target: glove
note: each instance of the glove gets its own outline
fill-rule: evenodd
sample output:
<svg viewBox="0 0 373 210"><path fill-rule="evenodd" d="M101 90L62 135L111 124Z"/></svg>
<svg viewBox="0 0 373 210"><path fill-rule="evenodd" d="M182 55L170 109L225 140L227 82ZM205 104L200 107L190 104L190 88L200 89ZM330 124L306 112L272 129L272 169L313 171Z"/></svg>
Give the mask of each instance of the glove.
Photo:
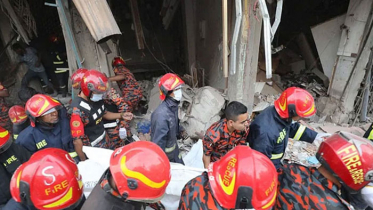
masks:
<svg viewBox="0 0 373 210"><path fill-rule="evenodd" d="M316 146L320 146L321 143L327 138L331 136L331 134L329 133L318 133L316 137L315 138L314 142L313 142Z"/></svg>
<svg viewBox="0 0 373 210"><path fill-rule="evenodd" d="M126 139L127 137L127 132L125 128L120 128L119 131L119 135L120 139Z"/></svg>

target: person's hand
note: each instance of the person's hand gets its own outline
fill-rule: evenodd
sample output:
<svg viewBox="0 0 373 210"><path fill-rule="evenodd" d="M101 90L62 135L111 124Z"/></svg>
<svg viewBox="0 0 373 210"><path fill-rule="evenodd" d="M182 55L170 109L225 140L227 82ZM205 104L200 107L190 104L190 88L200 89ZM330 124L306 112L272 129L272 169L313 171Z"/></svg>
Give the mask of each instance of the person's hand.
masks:
<svg viewBox="0 0 373 210"><path fill-rule="evenodd" d="M125 120L129 120L129 121L133 119L133 114L130 112L123 112L125 113L121 113L122 118Z"/></svg>
<svg viewBox="0 0 373 210"><path fill-rule="evenodd" d="M195 132L195 133L199 139L203 139L204 137L204 131L201 130L200 132Z"/></svg>
<svg viewBox="0 0 373 210"><path fill-rule="evenodd" d="M329 133L318 133L316 137L315 138L314 142L313 142L316 146L320 146L321 143L327 138L331 136L331 134Z"/></svg>

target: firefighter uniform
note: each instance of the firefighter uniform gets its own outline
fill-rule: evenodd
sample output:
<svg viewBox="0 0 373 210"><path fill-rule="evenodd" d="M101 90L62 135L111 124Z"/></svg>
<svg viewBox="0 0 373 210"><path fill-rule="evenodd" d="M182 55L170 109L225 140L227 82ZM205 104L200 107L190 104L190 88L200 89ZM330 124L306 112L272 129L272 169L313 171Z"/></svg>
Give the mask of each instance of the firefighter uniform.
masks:
<svg viewBox="0 0 373 210"><path fill-rule="evenodd" d="M114 73L117 75L124 75L125 79L117 82L122 92L122 95L128 104L131 112L132 112L134 108L136 108L142 97L143 96L141 88L139 84L132 73L131 73L129 69L125 68L122 70L117 69L119 68L114 68Z"/></svg>
<svg viewBox="0 0 373 210"><path fill-rule="evenodd" d="M238 145L246 145L247 131L238 131L236 130L230 134L229 133L227 125L227 119L223 119L210 126L211 127L207 130L203 140L203 151L206 156L211 156L211 162L214 162L219 159L223 156L229 151L233 148Z"/></svg>
<svg viewBox="0 0 373 210"><path fill-rule="evenodd" d="M13 139L15 140L17 139L19 134L26 128L30 125L30 122L28 118L27 120L19 124L13 124Z"/></svg>
<svg viewBox="0 0 373 210"><path fill-rule="evenodd" d="M318 133L296 122L289 122L285 119L281 118L276 111L274 106L270 106L257 116L254 121L250 124L248 137L247 138L250 147L262 153L272 160L276 168L279 168L281 164L281 160L284 154L288 141L289 136L295 140L305 141L309 143L313 142Z"/></svg>
<svg viewBox="0 0 373 210"><path fill-rule="evenodd" d="M108 135L110 140L108 144L110 150L111 149L115 149L117 148L125 145L125 143L119 136L119 127L125 127L128 135L130 132L129 122L124 120L107 120L103 119L104 127ZM125 98L120 97L120 96L114 88L111 88L106 95L107 95L105 101L104 99L105 106L109 112L118 113L128 112L129 108L127 104L124 99Z"/></svg>
<svg viewBox="0 0 373 210"><path fill-rule="evenodd" d="M59 55L61 54L58 52L53 52L53 66L54 72L56 76L58 82L59 88L60 91L64 98L65 96L66 98L67 91L67 87L66 85L68 80L69 74L69 69L67 59L66 59Z"/></svg>
<svg viewBox="0 0 373 210"><path fill-rule="evenodd" d="M90 102L80 97L76 97L72 102L71 106L72 110L71 121L71 129L74 141L75 139L82 139L83 145L88 146L98 147L105 148L109 148L107 144L109 141L108 135L107 135L103 125L103 115L107 112L103 101L94 102Z"/></svg>
<svg viewBox="0 0 373 210"><path fill-rule="evenodd" d="M373 141L373 122L365 133L363 137L368 139L372 141Z"/></svg>
<svg viewBox="0 0 373 210"><path fill-rule="evenodd" d="M212 194L207 172L203 172L203 174L189 181L183 188L180 200L178 209L181 210L207 209L222 210L226 210L226 208L221 207Z"/></svg>
<svg viewBox="0 0 373 210"><path fill-rule="evenodd" d="M305 209L320 210L342 210L353 209L349 203L344 200L338 192L338 186L326 178L315 168L309 168L296 164L284 164L279 170L279 176L278 178L279 182L277 190L278 191L275 208L276 210L289 209L301 210Z"/></svg>
<svg viewBox="0 0 373 210"><path fill-rule="evenodd" d="M59 109L59 119L58 123L54 125L54 127L47 127L37 123L35 127L30 126L28 127L20 133L16 141L16 143L24 147L29 151L33 153L39 150L47 148L59 148L69 152L72 158L76 158L77 156L74 147L70 128L70 124L69 120L67 116L67 112L65 108Z"/></svg>

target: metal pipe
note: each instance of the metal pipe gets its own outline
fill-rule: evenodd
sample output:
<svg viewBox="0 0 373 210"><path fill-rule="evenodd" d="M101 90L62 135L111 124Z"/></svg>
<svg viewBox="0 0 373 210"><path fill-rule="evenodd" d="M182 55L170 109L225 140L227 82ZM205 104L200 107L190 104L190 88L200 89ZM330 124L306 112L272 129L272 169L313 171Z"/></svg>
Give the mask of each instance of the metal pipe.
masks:
<svg viewBox="0 0 373 210"><path fill-rule="evenodd" d="M269 79L272 77L272 66L271 47L271 28L269 14L267 9L265 0L259 0L259 3L263 18L264 26L264 47L265 51L266 71L266 78Z"/></svg>
<svg viewBox="0 0 373 210"><path fill-rule="evenodd" d="M283 0L277 0L276 12L275 16L275 20L272 26L271 31L271 42L273 41L274 37L275 34L277 30L281 20L283 4Z"/></svg>
<svg viewBox="0 0 373 210"><path fill-rule="evenodd" d="M360 115L360 121L362 122L366 122L368 106L369 97L370 93L371 73L371 67L368 71L364 87L364 94L362 103L362 107Z"/></svg>
<svg viewBox="0 0 373 210"><path fill-rule="evenodd" d="M223 52L223 62L222 64L224 77L227 78L228 76L228 1L226 0L222 0L222 13L223 31L223 44L222 48Z"/></svg>
<svg viewBox="0 0 373 210"><path fill-rule="evenodd" d="M236 45L237 47L237 42L241 26L242 20L242 7L241 0L235 0L236 18L234 31L233 38L231 45L231 53L230 70L230 74L233 75L236 73L236 69L237 51Z"/></svg>

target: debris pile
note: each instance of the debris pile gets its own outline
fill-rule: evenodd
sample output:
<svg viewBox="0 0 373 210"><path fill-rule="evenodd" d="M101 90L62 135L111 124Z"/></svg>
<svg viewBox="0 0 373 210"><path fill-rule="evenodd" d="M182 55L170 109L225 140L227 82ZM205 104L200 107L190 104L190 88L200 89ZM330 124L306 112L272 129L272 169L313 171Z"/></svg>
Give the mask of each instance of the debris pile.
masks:
<svg viewBox="0 0 373 210"><path fill-rule="evenodd" d="M318 167L320 164L315 157L318 148L316 145L307 143L308 142L296 141L294 140L289 138L288 146L287 146L283 160L287 160L292 163L295 163L309 167Z"/></svg>

